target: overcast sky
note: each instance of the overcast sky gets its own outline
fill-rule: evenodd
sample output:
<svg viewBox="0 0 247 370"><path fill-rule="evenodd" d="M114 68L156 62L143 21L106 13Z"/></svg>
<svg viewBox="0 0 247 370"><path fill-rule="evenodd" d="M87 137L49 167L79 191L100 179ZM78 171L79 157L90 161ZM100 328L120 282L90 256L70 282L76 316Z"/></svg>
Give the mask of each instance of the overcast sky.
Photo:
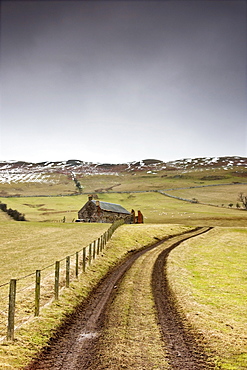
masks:
<svg viewBox="0 0 247 370"><path fill-rule="evenodd" d="M50 161L76 159L102 163L106 162L119 163L151 158L167 161L176 159L232 155L247 156L246 63L246 1L239 0L229 1L219 0L119 1L2 1L1 26L1 101L0 160Z"/></svg>

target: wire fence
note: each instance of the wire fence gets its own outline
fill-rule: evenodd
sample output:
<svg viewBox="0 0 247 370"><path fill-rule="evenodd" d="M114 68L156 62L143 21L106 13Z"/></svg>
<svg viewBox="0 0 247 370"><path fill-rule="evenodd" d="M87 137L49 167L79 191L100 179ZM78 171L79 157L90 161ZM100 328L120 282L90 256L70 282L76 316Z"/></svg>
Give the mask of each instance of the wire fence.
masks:
<svg viewBox="0 0 247 370"><path fill-rule="evenodd" d="M124 223L123 219L114 222L106 232L87 246L76 252L42 269L18 279L11 279L10 282L0 285L0 340L14 340L14 336L15 330L22 326L22 325L40 314L40 310L54 300L59 300L59 295L62 289L70 286L70 282L76 279L81 273L85 272L87 267L91 265L104 248L107 242L118 227Z"/></svg>

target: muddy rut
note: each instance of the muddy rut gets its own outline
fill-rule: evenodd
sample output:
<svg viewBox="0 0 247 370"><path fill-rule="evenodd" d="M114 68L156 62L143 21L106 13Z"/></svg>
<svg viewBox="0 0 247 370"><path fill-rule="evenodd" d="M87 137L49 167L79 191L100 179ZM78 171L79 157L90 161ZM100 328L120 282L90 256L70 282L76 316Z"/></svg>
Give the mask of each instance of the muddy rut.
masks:
<svg viewBox="0 0 247 370"><path fill-rule="evenodd" d="M111 305L118 293L118 289L127 272L140 257L154 252L157 254L153 257L152 268L149 284L151 286L157 312L157 321L164 343L165 350L162 354L167 362L167 366L161 364L157 367L147 362L144 351L140 350L137 357L141 359L137 369L158 369L197 370L214 368L203 349L203 339L189 327L187 322L180 314L176 306L176 300L169 288L165 270L166 262L169 252L185 240L209 231L209 228L199 228L195 230L168 238L133 254L119 266L112 270L98 285L93 291L89 298L80 305L72 315L70 315L51 340L48 346L25 370L56 370L60 369L67 370L89 370L135 368L133 364L128 366L128 362L120 360L114 364L114 359L107 363L104 359L104 353L106 346L104 342L104 331L107 324L107 318L111 310ZM140 285L148 283L140 280Z"/></svg>

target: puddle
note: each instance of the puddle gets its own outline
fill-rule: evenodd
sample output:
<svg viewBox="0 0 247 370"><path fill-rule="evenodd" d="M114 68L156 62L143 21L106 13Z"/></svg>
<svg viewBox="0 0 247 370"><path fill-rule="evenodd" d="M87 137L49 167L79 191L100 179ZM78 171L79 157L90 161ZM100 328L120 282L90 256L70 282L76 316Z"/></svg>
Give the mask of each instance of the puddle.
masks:
<svg viewBox="0 0 247 370"><path fill-rule="evenodd" d="M98 334L94 332L91 332L87 333L83 333L79 335L78 340L80 341L88 339L92 339L98 336Z"/></svg>

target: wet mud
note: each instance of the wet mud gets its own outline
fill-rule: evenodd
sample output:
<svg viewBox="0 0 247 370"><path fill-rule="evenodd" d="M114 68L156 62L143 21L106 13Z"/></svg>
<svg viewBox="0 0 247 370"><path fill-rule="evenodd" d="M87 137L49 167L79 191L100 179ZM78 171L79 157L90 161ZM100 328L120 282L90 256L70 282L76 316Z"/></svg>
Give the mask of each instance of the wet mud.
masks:
<svg viewBox="0 0 247 370"><path fill-rule="evenodd" d="M107 274L84 302L76 308L75 312L68 317L50 341L48 346L24 369L29 370L79 370L94 369L94 364L95 356L99 343L99 338L104 327L105 319L105 314L117 292L116 285L120 284L123 277L126 272L139 257L146 252L162 244L167 238L128 256L126 260ZM157 310L157 323L160 327L168 354L168 362L171 369L178 370L197 370L214 368L204 351L203 339L189 327L186 321L179 312L176 305L176 300L169 286L164 267L170 251L181 243L182 241L208 231L210 228L198 228L198 229L181 235L171 246L160 253L154 265L152 280L152 288Z"/></svg>

